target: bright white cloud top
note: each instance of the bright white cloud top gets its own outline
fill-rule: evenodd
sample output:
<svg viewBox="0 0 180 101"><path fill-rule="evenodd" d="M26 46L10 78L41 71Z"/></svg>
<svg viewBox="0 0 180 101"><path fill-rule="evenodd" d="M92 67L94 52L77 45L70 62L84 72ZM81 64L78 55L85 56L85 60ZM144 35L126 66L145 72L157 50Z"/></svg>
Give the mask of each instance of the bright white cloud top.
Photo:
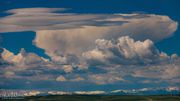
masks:
<svg viewBox="0 0 180 101"><path fill-rule="evenodd" d="M180 83L179 77L180 69L180 58L175 54L170 56L165 53L158 50L154 44L155 42L160 41L173 35L173 34L177 29L178 23L167 16L163 15L147 14L87 14L65 13L62 12L67 9L59 8L25 8L21 9L15 9L7 11L10 15L0 18L0 32L32 31L36 32L36 36L33 42L37 47L44 49L46 54L50 57L50 59L46 59L37 55L34 53L28 53L22 50L16 55L5 49L3 49L1 61L1 77L21 79L25 78L29 80L41 80L59 82L88 82L100 85L117 83L118 82L131 82L126 80L126 76L130 76L137 79L141 77L149 80L140 80L138 82L147 83L153 79L158 79L158 82L165 82ZM99 71L93 70L94 68Z"/></svg>

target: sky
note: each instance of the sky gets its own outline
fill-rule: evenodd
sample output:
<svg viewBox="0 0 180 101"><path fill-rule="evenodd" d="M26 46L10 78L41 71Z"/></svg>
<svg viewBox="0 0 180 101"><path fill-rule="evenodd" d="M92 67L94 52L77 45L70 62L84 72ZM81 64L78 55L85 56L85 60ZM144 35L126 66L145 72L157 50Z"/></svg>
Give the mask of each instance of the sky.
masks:
<svg viewBox="0 0 180 101"><path fill-rule="evenodd" d="M155 0L157 1L137 0L135 1L129 0L50 0L0 0L0 46L1 50L0 65L0 88L5 89L34 89L51 90L74 91L82 91L103 90L107 91L121 89L157 88L174 86L179 88L180 82L180 46L178 45L180 42L179 26L180 18L180 14L178 11L180 8L178 0Z"/></svg>

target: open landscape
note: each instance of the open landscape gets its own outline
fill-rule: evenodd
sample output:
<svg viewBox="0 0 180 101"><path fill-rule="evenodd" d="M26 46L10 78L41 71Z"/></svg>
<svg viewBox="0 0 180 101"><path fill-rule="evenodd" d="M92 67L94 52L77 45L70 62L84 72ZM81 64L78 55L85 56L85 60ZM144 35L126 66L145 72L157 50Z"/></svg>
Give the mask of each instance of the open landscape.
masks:
<svg viewBox="0 0 180 101"><path fill-rule="evenodd" d="M158 95L160 96L129 96L131 95L127 96L113 95L51 95L47 96L37 96L31 97L19 98L15 98L9 99L11 98L1 99L3 101L180 101L180 96L163 95L162 96Z"/></svg>

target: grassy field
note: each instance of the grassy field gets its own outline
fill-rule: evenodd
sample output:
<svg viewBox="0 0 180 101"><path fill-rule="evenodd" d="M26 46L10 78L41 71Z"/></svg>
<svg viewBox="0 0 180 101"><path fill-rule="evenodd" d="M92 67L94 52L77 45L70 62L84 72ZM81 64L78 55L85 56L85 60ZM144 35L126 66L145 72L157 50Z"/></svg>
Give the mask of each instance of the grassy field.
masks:
<svg viewBox="0 0 180 101"><path fill-rule="evenodd" d="M125 96L109 95L61 95L59 96L46 96L32 97L28 97L21 99L1 99L1 101L180 101L180 96Z"/></svg>

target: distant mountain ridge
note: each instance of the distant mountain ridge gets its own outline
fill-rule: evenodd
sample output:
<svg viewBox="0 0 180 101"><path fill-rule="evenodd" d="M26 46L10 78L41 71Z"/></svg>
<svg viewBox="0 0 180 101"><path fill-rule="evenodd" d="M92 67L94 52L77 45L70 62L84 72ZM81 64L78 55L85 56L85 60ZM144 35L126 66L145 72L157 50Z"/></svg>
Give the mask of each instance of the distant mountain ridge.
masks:
<svg viewBox="0 0 180 101"><path fill-rule="evenodd" d="M105 91L76 91L72 92L58 91L46 91L30 90L11 90L1 89L0 92L0 97L17 97L34 96L39 96L56 95L180 95L180 88L176 87L170 87L166 88L147 88L139 89L125 90L121 90Z"/></svg>
<svg viewBox="0 0 180 101"><path fill-rule="evenodd" d="M180 93L180 89L176 87L172 87L168 88L160 88L156 89L150 88L145 88L136 90L132 89L134 90L118 90L112 91L108 94L119 95L179 95Z"/></svg>

